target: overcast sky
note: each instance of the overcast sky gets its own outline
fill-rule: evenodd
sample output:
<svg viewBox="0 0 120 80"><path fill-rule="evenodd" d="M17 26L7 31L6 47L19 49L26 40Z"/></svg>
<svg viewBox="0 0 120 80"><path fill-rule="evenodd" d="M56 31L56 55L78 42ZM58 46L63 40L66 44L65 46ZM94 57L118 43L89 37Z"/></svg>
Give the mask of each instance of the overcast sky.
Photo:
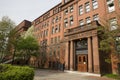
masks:
<svg viewBox="0 0 120 80"><path fill-rule="evenodd" d="M48 10L50 9L62 1L63 0L0 0L0 19L4 16L8 16L10 18L17 24L18 24L25 19L31 21L32 21Z"/></svg>

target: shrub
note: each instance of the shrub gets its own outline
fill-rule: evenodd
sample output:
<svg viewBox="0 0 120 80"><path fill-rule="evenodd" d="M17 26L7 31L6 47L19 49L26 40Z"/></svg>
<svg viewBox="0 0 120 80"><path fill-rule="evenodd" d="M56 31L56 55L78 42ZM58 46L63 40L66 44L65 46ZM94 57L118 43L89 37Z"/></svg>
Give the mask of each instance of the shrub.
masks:
<svg viewBox="0 0 120 80"><path fill-rule="evenodd" d="M8 65L0 65L1 66L2 66L2 69L0 73L0 80L33 80L34 74L34 70L32 68L25 66L27 67L14 66Z"/></svg>

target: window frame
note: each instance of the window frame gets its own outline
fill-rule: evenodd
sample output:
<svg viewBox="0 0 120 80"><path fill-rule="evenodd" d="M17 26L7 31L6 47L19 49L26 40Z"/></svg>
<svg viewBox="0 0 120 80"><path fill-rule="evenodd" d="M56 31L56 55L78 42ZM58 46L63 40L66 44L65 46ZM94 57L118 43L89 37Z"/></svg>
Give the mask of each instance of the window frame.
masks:
<svg viewBox="0 0 120 80"><path fill-rule="evenodd" d="M74 6L72 4L70 7L70 12L71 14L74 10Z"/></svg>
<svg viewBox="0 0 120 80"><path fill-rule="evenodd" d="M92 23L91 22L91 18L90 17L86 17L86 24Z"/></svg>
<svg viewBox="0 0 120 80"><path fill-rule="evenodd" d="M97 9L98 7L98 0L92 0L92 3L93 9Z"/></svg>
<svg viewBox="0 0 120 80"><path fill-rule="evenodd" d="M71 16L70 17L70 25L71 27L74 23L74 19L73 15Z"/></svg>
<svg viewBox="0 0 120 80"><path fill-rule="evenodd" d="M117 18L113 17L115 18L112 18L109 20L110 24L110 28L111 32L112 30L116 30L118 27L117 23L118 25Z"/></svg>
<svg viewBox="0 0 120 80"><path fill-rule="evenodd" d="M86 13L90 12L90 2L86 2L85 5L85 11Z"/></svg>
<svg viewBox="0 0 120 80"><path fill-rule="evenodd" d="M83 6L84 5L80 5L79 8L79 15L82 15L84 13Z"/></svg>
<svg viewBox="0 0 120 80"><path fill-rule="evenodd" d="M82 20L79 20L79 26L83 26L84 24L84 19L80 19Z"/></svg>

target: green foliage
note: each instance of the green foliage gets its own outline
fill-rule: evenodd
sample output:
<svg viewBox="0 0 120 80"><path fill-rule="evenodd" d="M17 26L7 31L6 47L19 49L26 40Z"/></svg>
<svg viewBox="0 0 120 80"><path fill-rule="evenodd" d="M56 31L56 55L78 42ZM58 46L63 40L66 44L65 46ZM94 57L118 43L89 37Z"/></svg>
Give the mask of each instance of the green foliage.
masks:
<svg viewBox="0 0 120 80"><path fill-rule="evenodd" d="M105 62L110 63L111 63L111 59L109 58L107 58L106 57Z"/></svg>
<svg viewBox="0 0 120 80"><path fill-rule="evenodd" d="M5 54L7 50L7 47L9 38L9 34L10 32L13 28L14 26L15 28L15 23L10 19L6 16L5 17L4 16L0 22L0 62L1 62L3 58L4 58L6 54Z"/></svg>
<svg viewBox="0 0 120 80"><path fill-rule="evenodd" d="M17 44L18 42L17 46L18 50L29 50L33 51L34 50L38 50L39 46L37 42L33 37L29 36L25 38L22 38L22 37L18 40Z"/></svg>
<svg viewBox="0 0 120 80"><path fill-rule="evenodd" d="M29 36L34 37L34 31L33 33L34 27L35 26L31 26L23 36L25 38Z"/></svg>
<svg viewBox="0 0 120 80"><path fill-rule="evenodd" d="M120 80L120 76L116 74L106 74L105 76L109 78L112 78L116 80Z"/></svg>
<svg viewBox="0 0 120 80"><path fill-rule="evenodd" d="M34 74L34 70L32 68L26 67L14 66L8 65L0 65L1 66L2 66L2 71L0 73L0 80L33 80Z"/></svg>
<svg viewBox="0 0 120 80"><path fill-rule="evenodd" d="M15 27L15 23L10 19L6 16L2 17L2 20L0 22L0 30L6 32L10 32L8 31L12 30L13 27Z"/></svg>
<svg viewBox="0 0 120 80"><path fill-rule="evenodd" d="M21 58L25 59L27 65L31 57L32 56L37 56L39 47L37 40L33 37L31 36L29 36L25 38L21 37L17 40L17 42L15 46L16 46L16 50L18 50L15 52L19 52L14 55L18 57L17 58L21 57Z"/></svg>
<svg viewBox="0 0 120 80"><path fill-rule="evenodd" d="M100 47L99 50L106 53L110 53L111 51L112 49L113 51L113 48L116 48L112 46L115 46L116 37L118 34L119 32L120 34L120 30L118 29L111 31L110 31L108 27L106 27L100 26L102 27L98 27L98 35L100 43Z"/></svg>

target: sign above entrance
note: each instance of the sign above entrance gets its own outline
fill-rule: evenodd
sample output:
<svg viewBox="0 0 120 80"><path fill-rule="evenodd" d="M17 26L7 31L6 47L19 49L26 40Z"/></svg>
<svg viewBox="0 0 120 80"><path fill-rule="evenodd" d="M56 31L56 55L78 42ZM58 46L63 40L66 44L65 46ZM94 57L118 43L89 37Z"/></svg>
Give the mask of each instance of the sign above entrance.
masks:
<svg viewBox="0 0 120 80"><path fill-rule="evenodd" d="M90 37L98 35L97 34L97 27L100 26L97 21L94 21L89 24L86 24L82 26L82 28L79 26L71 29L67 29L65 33L64 32L65 39L69 40L73 40L77 39Z"/></svg>
<svg viewBox="0 0 120 80"><path fill-rule="evenodd" d="M76 53L77 55L82 54L88 54L88 50L76 50Z"/></svg>
<svg viewBox="0 0 120 80"><path fill-rule="evenodd" d="M93 31L89 31L85 32L72 35L67 36L67 39L70 40L78 39L83 38L94 36L98 35L97 34L97 30L91 30Z"/></svg>

